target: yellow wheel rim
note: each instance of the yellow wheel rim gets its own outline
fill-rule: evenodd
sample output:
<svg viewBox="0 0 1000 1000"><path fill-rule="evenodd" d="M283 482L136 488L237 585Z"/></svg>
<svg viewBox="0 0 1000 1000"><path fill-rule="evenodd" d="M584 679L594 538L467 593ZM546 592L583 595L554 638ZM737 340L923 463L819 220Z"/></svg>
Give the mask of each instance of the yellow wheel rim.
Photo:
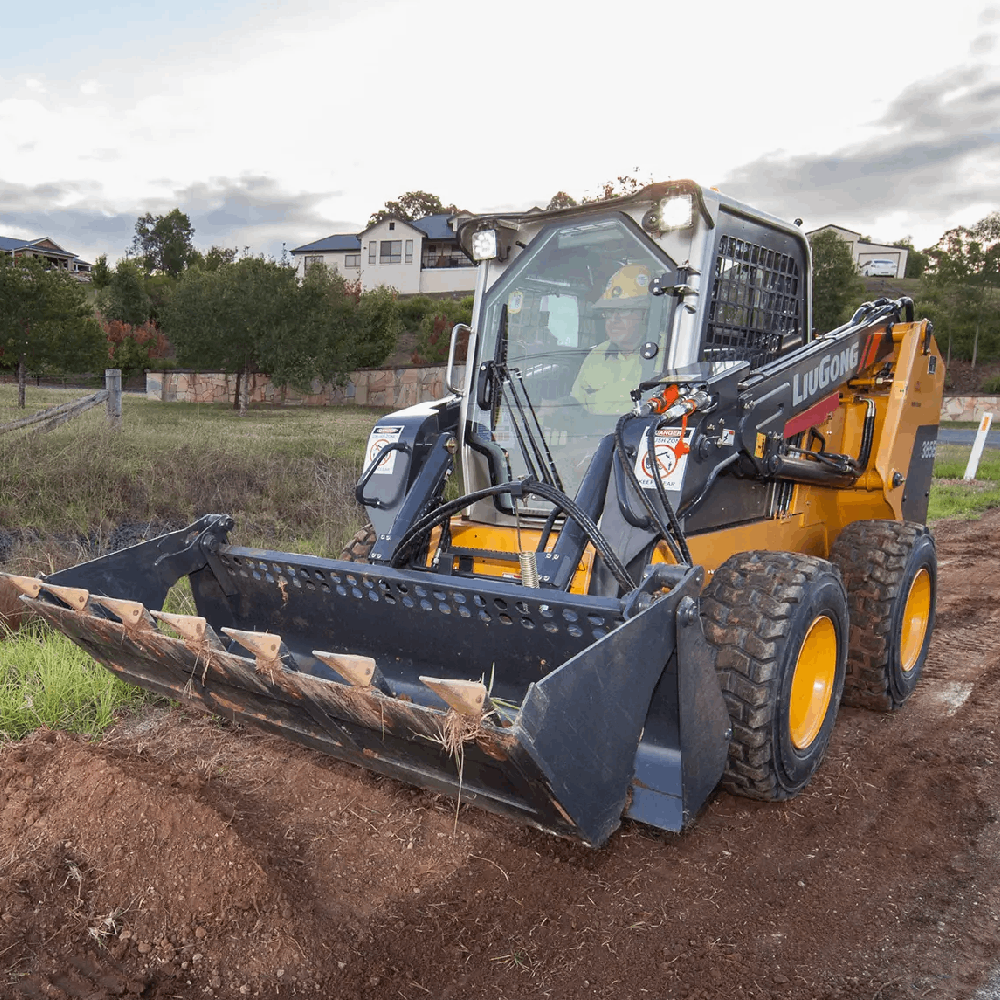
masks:
<svg viewBox="0 0 1000 1000"><path fill-rule="evenodd" d="M837 635L832 619L824 615L813 622L800 649L791 684L789 711L790 734L793 745L800 750L808 748L820 732L830 704L837 667Z"/></svg>
<svg viewBox="0 0 1000 1000"><path fill-rule="evenodd" d="M916 666L922 651L930 619L932 588L930 574L926 568L922 568L912 581L907 597L902 619L900 643L900 658L902 670L907 673L913 670Z"/></svg>

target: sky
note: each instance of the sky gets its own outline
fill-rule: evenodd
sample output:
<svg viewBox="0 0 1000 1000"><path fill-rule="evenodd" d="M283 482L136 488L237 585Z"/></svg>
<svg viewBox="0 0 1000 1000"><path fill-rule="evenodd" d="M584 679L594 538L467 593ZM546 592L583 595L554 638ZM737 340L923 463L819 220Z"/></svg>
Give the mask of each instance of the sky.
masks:
<svg viewBox="0 0 1000 1000"><path fill-rule="evenodd" d="M932 245L949 227L972 224L1000 206L1000 0L955 0L943 5L843 1L837 5L775 0L765 5L719 0L701 7L671 3L626 6L534 0L346 3L342 0L178 0L159 6L127 0L84 0L58 7L0 1L0 236L52 239L90 262L104 252L113 263L129 249L138 215L181 209L192 219L196 247L236 247L273 256L333 233L358 232L386 201L419 188L473 213L542 207L560 189L580 198L623 173L649 180L689 177L810 229L832 222L884 242L910 236L918 248Z"/></svg>

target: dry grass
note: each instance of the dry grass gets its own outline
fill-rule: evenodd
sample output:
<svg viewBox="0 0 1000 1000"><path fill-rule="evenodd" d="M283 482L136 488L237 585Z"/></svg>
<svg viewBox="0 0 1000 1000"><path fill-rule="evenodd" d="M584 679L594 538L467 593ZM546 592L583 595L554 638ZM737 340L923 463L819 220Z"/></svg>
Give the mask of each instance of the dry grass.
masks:
<svg viewBox="0 0 1000 1000"><path fill-rule="evenodd" d="M348 407L259 408L242 419L229 407L162 403L127 395L123 402L123 431L110 431L100 407L45 435L0 435L0 529L18 531L0 542L0 559L11 561L12 550L27 547L36 563L52 560L63 565L80 560L72 544L89 541L92 546L122 523L181 526L206 513L231 513L238 523L233 538L236 543L335 556L365 520L352 497L368 432L383 411ZM67 398L61 390L33 390L28 399L39 408L50 405L49 394ZM0 384L0 412L7 412L16 398L16 386ZM53 568L43 564L23 570L42 571Z"/></svg>

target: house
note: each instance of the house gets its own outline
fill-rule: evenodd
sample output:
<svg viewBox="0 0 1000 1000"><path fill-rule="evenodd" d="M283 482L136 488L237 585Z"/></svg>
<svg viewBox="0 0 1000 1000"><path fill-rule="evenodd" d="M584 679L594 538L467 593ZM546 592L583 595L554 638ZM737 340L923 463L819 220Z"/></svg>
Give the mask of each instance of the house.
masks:
<svg viewBox="0 0 1000 1000"><path fill-rule="evenodd" d="M48 237L30 240L8 237L0 237L0 252L15 257L29 256L43 259L49 268L58 268L72 273L79 281L91 281L91 264L83 260L71 252L65 250Z"/></svg>
<svg viewBox="0 0 1000 1000"><path fill-rule="evenodd" d="M868 276L882 276L900 278L905 276L908 254L908 249L875 243L863 239L861 234L833 224L828 224L820 228L806 233L807 239L825 231L831 231L849 245L855 264L860 272Z"/></svg>
<svg viewBox="0 0 1000 1000"><path fill-rule="evenodd" d="M303 277L309 267L320 264L337 271L349 280L360 280L364 291L382 285L394 287L400 294L454 295L472 293L476 279L475 263L460 249L456 229L468 216L436 214L412 222L396 218L388 218L372 225L360 233L333 235L291 250L299 278Z"/></svg>

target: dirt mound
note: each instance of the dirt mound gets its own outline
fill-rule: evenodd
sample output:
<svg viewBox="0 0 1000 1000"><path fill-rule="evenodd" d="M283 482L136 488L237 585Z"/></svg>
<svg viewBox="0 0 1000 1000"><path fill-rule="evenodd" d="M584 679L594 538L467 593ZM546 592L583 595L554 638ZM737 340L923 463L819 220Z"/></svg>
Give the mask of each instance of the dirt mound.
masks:
<svg viewBox="0 0 1000 1000"><path fill-rule="evenodd" d="M1000 616L992 590L1000 512L979 521L937 525L941 578L938 626L925 678L904 711L890 716L843 708L827 761L803 795L785 805L760 804L717 794L688 833L668 836L627 821L604 850L592 851L464 806L456 822L454 802L393 782L262 734L163 709L126 721L98 745L46 731L0 749L0 996L16 998L372 997L499 998L825 998L969 998L993 976L1000 952L1000 894L996 714L1000 691Z"/></svg>

